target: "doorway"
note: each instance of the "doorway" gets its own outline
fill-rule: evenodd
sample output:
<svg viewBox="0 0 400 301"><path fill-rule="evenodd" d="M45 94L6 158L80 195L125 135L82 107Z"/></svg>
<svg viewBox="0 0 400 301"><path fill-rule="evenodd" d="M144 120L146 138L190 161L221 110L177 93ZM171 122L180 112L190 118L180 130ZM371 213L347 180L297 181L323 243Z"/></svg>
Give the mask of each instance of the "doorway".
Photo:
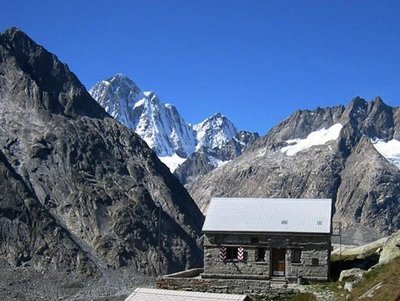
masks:
<svg viewBox="0 0 400 301"><path fill-rule="evenodd" d="M271 261L272 263L272 276L278 276L282 277L285 276L285 261L286 249L281 248L272 249Z"/></svg>

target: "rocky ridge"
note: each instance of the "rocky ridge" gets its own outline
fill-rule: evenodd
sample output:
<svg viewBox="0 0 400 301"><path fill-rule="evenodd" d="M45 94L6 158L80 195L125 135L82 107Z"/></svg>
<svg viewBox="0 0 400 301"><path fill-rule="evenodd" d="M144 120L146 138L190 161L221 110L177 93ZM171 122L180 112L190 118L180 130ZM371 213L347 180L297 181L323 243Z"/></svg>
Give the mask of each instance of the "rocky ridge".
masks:
<svg viewBox="0 0 400 301"><path fill-rule="evenodd" d="M132 276L153 275L180 270L190 266L199 266L202 262L202 252L198 244L203 216L185 189L141 138L109 116L92 98L68 67L18 29L13 28L0 35L0 185L3 192L0 198L0 259L8 262L5 270L22 268L47 274L57 271L59 275L70 275L66 280L76 277L82 281L79 285L84 287L87 279L101 279L107 274L125 270L120 280L115 274L112 279L114 284L128 275L132 286Z"/></svg>
<svg viewBox="0 0 400 301"><path fill-rule="evenodd" d="M193 173L203 174L219 166L210 162L230 161L231 155L224 156L227 151L222 150L231 148L242 135L252 135L253 139L240 139L240 147L236 147L235 155L240 155L243 149L247 147L254 141L258 134L243 131L239 132L231 121L220 113L214 115L195 125L191 125L184 120L174 105L163 103L155 92L143 92L134 82L124 75L118 74L97 84L89 91L95 100L111 115L127 127L135 131L157 154L162 161L173 171L184 162L186 167L182 173L178 171L174 172L185 182L188 168ZM199 156L209 163L206 168L196 160Z"/></svg>
<svg viewBox="0 0 400 301"><path fill-rule="evenodd" d="M190 183L194 181L199 177L206 174L219 167L222 166L240 155L255 142L256 142L259 137L258 133L252 133L244 131L239 131L231 140L221 146L217 146L211 149L206 147L202 147L186 159L182 164L178 166L174 173L185 186L190 186Z"/></svg>
<svg viewBox="0 0 400 301"><path fill-rule="evenodd" d="M345 235L351 245L355 241L360 244L393 232L400 228L400 171L395 159L400 156L400 152L392 148L391 158L379 151L375 141L387 146L400 140L400 109L386 105L379 97L370 103L360 98L355 98L348 107L341 106L323 109L298 111L274 128L250 147L243 155L193 182L188 186L191 194L205 213L211 197L225 196L258 197L266 197L333 198L335 205L334 221L340 221L345 229Z"/></svg>

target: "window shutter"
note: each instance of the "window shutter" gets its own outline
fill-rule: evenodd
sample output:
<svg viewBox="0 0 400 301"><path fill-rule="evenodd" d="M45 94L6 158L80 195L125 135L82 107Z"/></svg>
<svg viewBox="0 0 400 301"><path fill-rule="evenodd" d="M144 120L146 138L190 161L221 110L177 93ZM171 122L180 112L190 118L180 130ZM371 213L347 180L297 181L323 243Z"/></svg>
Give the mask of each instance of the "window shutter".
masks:
<svg viewBox="0 0 400 301"><path fill-rule="evenodd" d="M224 261L226 260L227 252L227 251L226 247L221 247L220 249L220 253L219 255L221 260Z"/></svg>
<svg viewBox="0 0 400 301"><path fill-rule="evenodd" d="M239 261L244 261L244 249L243 247L239 247L238 250L238 257L237 257Z"/></svg>

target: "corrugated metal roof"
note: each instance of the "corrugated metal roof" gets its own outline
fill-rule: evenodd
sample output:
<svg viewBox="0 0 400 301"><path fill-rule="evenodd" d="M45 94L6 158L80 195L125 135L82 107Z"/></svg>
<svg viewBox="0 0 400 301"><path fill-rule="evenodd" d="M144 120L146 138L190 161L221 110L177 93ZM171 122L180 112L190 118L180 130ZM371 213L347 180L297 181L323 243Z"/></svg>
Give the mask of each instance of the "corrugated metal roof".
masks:
<svg viewBox="0 0 400 301"><path fill-rule="evenodd" d="M330 233L331 227L331 199L291 199L269 198L213 198L210 203L203 227L203 232L280 232L303 233Z"/></svg>
<svg viewBox="0 0 400 301"><path fill-rule="evenodd" d="M242 301L246 300L247 296L245 295L226 294L206 293L198 292L182 291L170 290L158 289L142 288L138 288L124 301L207 301L225 301L223 300L232 301Z"/></svg>

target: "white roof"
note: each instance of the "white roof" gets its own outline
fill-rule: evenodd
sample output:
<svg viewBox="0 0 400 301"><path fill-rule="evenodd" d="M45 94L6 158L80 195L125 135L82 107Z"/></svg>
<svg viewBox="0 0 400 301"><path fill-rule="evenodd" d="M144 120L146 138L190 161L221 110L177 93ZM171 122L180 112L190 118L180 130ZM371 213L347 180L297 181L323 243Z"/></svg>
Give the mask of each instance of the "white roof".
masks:
<svg viewBox="0 0 400 301"><path fill-rule="evenodd" d="M249 233L258 232L279 232L302 233L331 233L331 199L291 199L269 198L213 198L210 203L203 227L203 232L245 232Z"/></svg>
<svg viewBox="0 0 400 301"><path fill-rule="evenodd" d="M246 295L225 294L209 293L198 292L184 291L168 290L160 289L142 288L138 288L124 301L207 301L242 301L246 300Z"/></svg>

